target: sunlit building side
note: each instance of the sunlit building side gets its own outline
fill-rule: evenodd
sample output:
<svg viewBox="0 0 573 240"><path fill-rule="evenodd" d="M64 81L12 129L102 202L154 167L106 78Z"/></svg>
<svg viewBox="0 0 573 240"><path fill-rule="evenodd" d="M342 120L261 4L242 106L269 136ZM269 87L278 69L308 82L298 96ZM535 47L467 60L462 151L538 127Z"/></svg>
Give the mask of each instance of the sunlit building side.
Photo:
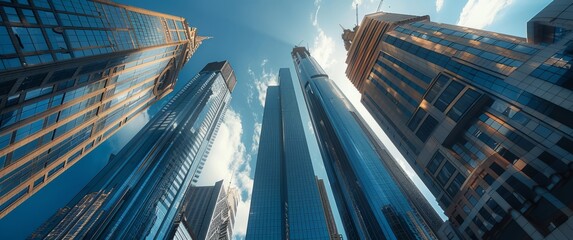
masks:
<svg viewBox="0 0 573 240"><path fill-rule="evenodd" d="M172 91L179 72L204 39L183 18L114 3L110 1L59 0L45 1L0 1L0 218L7 214L70 167L151 105Z"/></svg>
<svg viewBox="0 0 573 240"><path fill-rule="evenodd" d="M498 33L433 22L426 16L414 16L380 12L367 15L356 31L346 30L343 35L348 50L346 75L362 95L361 101L387 134L436 198L448 217L455 231L448 231L447 238L457 235L464 239L538 239L545 238L556 239L573 235L573 182L571 177L573 168L573 61L573 0L555 0L528 22L528 39Z"/></svg>
<svg viewBox="0 0 573 240"><path fill-rule="evenodd" d="M135 136L125 147L121 149L81 192L53 217L31 235L31 238L46 238L51 239L80 238L139 239L144 238L163 239L169 236L188 187L196 182L201 173L231 97L231 92L236 82L234 72L227 61L209 63L178 92Z"/></svg>
<svg viewBox="0 0 573 240"><path fill-rule="evenodd" d="M291 53L322 157L325 168L344 228L348 239L436 239L436 236L419 212L399 186L398 180L394 178L390 170L383 162L384 157L378 151L376 144L363 124L356 110L342 92L328 76L305 47L295 47Z"/></svg>

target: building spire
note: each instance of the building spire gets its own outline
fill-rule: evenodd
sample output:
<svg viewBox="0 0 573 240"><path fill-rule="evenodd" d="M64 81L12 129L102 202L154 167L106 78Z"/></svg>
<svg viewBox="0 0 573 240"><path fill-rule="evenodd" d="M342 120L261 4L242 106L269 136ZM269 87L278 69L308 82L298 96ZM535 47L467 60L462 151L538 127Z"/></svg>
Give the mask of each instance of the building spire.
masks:
<svg viewBox="0 0 573 240"><path fill-rule="evenodd" d="M347 29L340 25L341 29L342 27L343 32L341 35L342 39L344 43L345 48L347 51L349 50L355 35L356 31L358 30L359 26L357 25L351 30L352 29Z"/></svg>

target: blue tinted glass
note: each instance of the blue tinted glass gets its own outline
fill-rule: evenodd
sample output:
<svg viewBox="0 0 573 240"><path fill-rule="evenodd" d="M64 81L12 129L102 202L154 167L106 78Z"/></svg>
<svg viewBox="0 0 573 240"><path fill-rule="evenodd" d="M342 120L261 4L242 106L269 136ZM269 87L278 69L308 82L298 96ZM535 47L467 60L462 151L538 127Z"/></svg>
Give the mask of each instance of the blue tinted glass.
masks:
<svg viewBox="0 0 573 240"><path fill-rule="evenodd" d="M2 26L0 26L0 54L8 54L15 53L15 50L11 40L7 31L6 27Z"/></svg>

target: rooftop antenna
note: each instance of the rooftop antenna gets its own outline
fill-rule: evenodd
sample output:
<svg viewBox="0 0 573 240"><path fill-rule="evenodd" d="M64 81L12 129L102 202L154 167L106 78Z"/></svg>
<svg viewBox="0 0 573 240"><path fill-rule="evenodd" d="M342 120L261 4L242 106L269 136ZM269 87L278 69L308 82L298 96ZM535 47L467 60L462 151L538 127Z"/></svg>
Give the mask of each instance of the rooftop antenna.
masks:
<svg viewBox="0 0 573 240"><path fill-rule="evenodd" d="M355 4L356 14L356 26L358 26L358 4Z"/></svg>
<svg viewBox="0 0 573 240"><path fill-rule="evenodd" d="M383 0L380 0L380 2L377 8L377 11L375 12L379 12L382 6Z"/></svg>
<svg viewBox="0 0 573 240"><path fill-rule="evenodd" d="M301 44L302 44L304 40L302 40L295 46L301 46Z"/></svg>

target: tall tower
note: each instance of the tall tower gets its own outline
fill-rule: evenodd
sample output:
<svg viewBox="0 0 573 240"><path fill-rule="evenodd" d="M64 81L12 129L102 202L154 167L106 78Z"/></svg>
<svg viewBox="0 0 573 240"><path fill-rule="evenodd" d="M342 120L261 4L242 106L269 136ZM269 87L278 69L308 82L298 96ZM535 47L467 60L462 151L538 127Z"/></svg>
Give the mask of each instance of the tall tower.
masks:
<svg viewBox="0 0 573 240"><path fill-rule="evenodd" d="M246 239L330 239L326 217L317 185L301 118L296 98L294 85L288 68L281 68L279 72L279 80L280 86L268 86L259 149L256 166Z"/></svg>
<svg viewBox="0 0 573 240"><path fill-rule="evenodd" d="M527 39L491 32L432 22L427 15L422 17L388 13L376 13L365 16L349 48L347 75L361 93L363 103L437 199L451 222L462 238L533 239L567 236L573 231L571 227L573 204L573 182L571 178L573 173L573 71L571 67L573 60L573 0L555 0L529 22Z"/></svg>
<svg viewBox="0 0 573 240"><path fill-rule="evenodd" d="M172 91L179 72L205 38L196 35L196 29L190 27L183 18L101 0L85 1L58 1L38 1L0 2L0 135L0 219L75 163L82 157L111 136L137 115Z"/></svg>
<svg viewBox="0 0 573 240"><path fill-rule="evenodd" d="M186 193L182 206L180 208L180 215L176 221L176 226L173 230L174 235L172 239L223 240L232 240L232 230L234 225L237 205L238 205L239 197L237 189L233 188L225 189L223 184L223 180L216 182L214 186L195 186L191 185Z"/></svg>
<svg viewBox="0 0 573 240"><path fill-rule="evenodd" d="M35 232L31 237L38 238L100 238L122 239L165 238L170 232L186 191L201 171L203 160L208 154L217 129L227 107L236 78L227 61L208 63L202 71L189 81L152 119L101 171L76 197Z"/></svg>
<svg viewBox="0 0 573 240"><path fill-rule="evenodd" d="M436 239L433 232L400 188L397 181L382 161L382 157L376 150L376 145L369 136L354 108L348 100L304 47L295 47L292 52L292 56L319 145L325 167L348 239Z"/></svg>

